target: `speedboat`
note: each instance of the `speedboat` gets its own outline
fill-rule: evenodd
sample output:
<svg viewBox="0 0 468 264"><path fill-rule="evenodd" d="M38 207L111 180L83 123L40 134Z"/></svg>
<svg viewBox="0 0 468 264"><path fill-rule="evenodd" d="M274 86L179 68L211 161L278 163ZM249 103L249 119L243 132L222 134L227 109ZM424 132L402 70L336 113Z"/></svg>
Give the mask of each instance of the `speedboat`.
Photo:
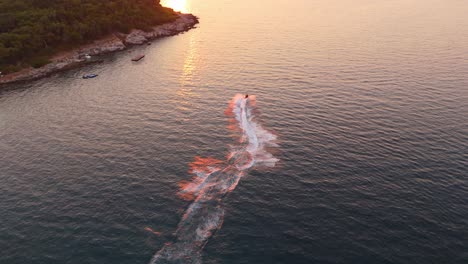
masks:
<svg viewBox="0 0 468 264"><path fill-rule="evenodd" d="M81 78L86 79L94 78L98 76L97 74L89 74L85 75Z"/></svg>
<svg viewBox="0 0 468 264"><path fill-rule="evenodd" d="M133 58L132 57L132 61L136 61L135 62L140 60L146 56L142 54L137 56Z"/></svg>

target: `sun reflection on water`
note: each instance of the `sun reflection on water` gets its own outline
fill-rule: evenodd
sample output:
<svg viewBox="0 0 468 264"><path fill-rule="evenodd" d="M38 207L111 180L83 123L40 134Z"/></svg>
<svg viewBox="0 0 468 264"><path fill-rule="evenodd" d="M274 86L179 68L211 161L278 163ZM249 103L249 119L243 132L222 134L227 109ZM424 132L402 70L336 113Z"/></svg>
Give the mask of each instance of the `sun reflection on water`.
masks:
<svg viewBox="0 0 468 264"><path fill-rule="evenodd" d="M199 56L197 44L196 36L197 35L193 34L190 39L190 43L188 52L184 61L183 72L182 76L181 77L181 84L183 85L192 84L192 80L194 76L194 73L197 68L197 65L199 60Z"/></svg>
<svg viewBox="0 0 468 264"><path fill-rule="evenodd" d="M180 89L176 92L180 99L182 104L187 104L190 98L200 96L192 89L194 88L193 79L195 75L199 61L199 56L196 38L196 34L192 34L190 38L190 42L186 57L185 58L181 76L180 77Z"/></svg>
<svg viewBox="0 0 468 264"><path fill-rule="evenodd" d="M187 0L161 0L161 5L167 7L174 9L176 11L184 13L189 13L190 10L189 5Z"/></svg>

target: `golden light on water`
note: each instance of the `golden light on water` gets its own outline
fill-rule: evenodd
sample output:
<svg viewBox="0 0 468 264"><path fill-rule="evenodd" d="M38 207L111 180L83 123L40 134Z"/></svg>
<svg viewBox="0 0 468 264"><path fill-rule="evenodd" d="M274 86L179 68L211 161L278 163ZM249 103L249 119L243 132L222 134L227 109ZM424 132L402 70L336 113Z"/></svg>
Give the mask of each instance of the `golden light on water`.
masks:
<svg viewBox="0 0 468 264"><path fill-rule="evenodd" d="M196 41L194 36L196 35L192 34L190 41L190 44L188 54L187 54L184 62L183 73L181 77L181 84L185 85L186 84L192 84L192 80L194 76L194 72L195 72L197 68L197 64L199 60L199 55Z"/></svg>
<svg viewBox="0 0 468 264"><path fill-rule="evenodd" d="M191 34L189 48L185 58L181 76L180 77L180 87L176 93L178 96L178 108L184 110L190 109L191 102L192 98L200 96L196 90L194 90L194 86L193 79L196 75L198 69L198 65L200 58L198 49L197 34Z"/></svg>
<svg viewBox="0 0 468 264"><path fill-rule="evenodd" d="M190 10L189 9L188 1L186 0L161 0L161 5L167 7L174 9L176 11L184 13L189 13Z"/></svg>

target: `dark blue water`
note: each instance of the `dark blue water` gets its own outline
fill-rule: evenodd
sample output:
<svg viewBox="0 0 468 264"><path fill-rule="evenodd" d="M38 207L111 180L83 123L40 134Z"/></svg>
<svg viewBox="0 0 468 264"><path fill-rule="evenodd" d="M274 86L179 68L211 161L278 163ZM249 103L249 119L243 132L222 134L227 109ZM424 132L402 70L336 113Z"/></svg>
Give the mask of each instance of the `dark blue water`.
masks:
<svg viewBox="0 0 468 264"><path fill-rule="evenodd" d="M220 208L225 212L219 225L199 248L202 263L468 263L468 15L468 3L454 0L374 1L271 0L267 1L187 0L184 8L202 18L199 27L179 36L158 40L150 46L139 47L107 57L105 63L63 73L36 82L1 87L0 95L0 263L77 263L148 263L161 250L185 238L179 230L192 230L205 219L199 213L195 221L184 221L183 217L194 202L180 198L180 183L192 180L191 163L198 157L210 157L230 163L226 156L242 146L242 126L225 113L230 100L238 93L256 94L255 123L278 136L277 147L268 150L280 161L273 167L247 169L235 187L213 203L204 204L207 211ZM86 73L98 73L99 77L90 81L79 78ZM131 57L145 52L145 60L131 64Z"/></svg>

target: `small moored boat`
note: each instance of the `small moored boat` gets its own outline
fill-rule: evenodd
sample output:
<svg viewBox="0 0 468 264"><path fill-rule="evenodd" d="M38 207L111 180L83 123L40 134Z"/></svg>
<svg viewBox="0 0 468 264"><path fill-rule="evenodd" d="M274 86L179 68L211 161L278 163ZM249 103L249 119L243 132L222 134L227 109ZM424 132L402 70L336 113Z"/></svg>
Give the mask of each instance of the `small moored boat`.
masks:
<svg viewBox="0 0 468 264"><path fill-rule="evenodd" d="M137 56L133 58L132 57L132 61L138 61L144 58L146 56L142 54Z"/></svg>
<svg viewBox="0 0 468 264"><path fill-rule="evenodd" d="M81 78L86 79L94 78L98 76L97 74L89 74L85 75Z"/></svg>

